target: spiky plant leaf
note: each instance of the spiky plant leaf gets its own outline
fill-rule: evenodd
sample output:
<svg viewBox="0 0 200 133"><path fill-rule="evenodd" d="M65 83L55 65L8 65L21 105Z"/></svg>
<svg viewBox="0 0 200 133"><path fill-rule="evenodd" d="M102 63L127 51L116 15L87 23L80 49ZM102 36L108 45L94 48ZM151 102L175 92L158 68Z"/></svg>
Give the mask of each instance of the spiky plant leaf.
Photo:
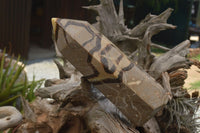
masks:
<svg viewBox="0 0 200 133"><path fill-rule="evenodd" d="M33 77L33 81L32 82L28 82L26 75L24 75L23 71L25 67L25 64L19 65L20 57L19 55L17 59L14 63L13 61L13 57L6 62L5 53L5 49L4 51L1 58L0 65L0 106L6 105L12 103L14 106L15 104L14 100L20 96L18 95L21 95L26 98L27 98L28 101L30 101L34 100L35 96L34 93L34 89L41 86L43 79L38 81L36 81ZM24 80L18 80L23 78L19 77L22 75L26 77L22 79ZM6 67L5 65L6 63Z"/></svg>
<svg viewBox="0 0 200 133"><path fill-rule="evenodd" d="M200 129L200 123L198 122L200 119L195 115L198 110L199 105L198 104L199 98L185 98L183 95L182 97L174 98L170 101L169 102L166 107L165 107L167 111L168 111L170 116L169 119L168 123L165 130L171 125L177 125L178 127L177 132L179 133L183 127L190 131L192 133L198 133L198 129Z"/></svg>
<svg viewBox="0 0 200 133"><path fill-rule="evenodd" d="M3 82L2 84L3 73L4 65L5 58L5 54L6 50L4 48L3 54L1 59L0 72L1 72L0 75L0 88L1 86L0 90L2 91L3 90L2 86Z"/></svg>

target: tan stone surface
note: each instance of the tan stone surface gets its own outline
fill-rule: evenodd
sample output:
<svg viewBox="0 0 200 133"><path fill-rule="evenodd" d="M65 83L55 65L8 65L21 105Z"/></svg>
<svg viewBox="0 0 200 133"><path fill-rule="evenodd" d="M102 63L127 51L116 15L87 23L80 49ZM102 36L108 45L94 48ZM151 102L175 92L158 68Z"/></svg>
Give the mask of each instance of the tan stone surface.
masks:
<svg viewBox="0 0 200 133"><path fill-rule="evenodd" d="M192 65L190 69L187 70L188 74L188 77L185 81L184 88L190 88L191 87L191 83L193 83L199 81L200 83L200 69L194 65Z"/></svg>
<svg viewBox="0 0 200 133"><path fill-rule="evenodd" d="M85 21L81 21L66 19L56 19L52 19L53 25L53 29L54 41L56 46L63 56L66 59L78 70L82 73L87 80L95 86L112 102L117 106L120 110L134 125L141 126L156 113L158 109L168 102L168 95L159 83L158 83L150 76L145 72L141 70L129 60L125 54L117 48L114 44L98 31L91 25Z"/></svg>

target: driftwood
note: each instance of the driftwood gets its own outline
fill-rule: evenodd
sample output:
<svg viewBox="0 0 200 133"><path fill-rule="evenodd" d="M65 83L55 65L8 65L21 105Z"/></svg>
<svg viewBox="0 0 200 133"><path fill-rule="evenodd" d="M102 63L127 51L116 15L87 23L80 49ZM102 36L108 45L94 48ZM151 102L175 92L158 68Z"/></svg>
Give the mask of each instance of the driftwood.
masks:
<svg viewBox="0 0 200 133"><path fill-rule="evenodd" d="M151 46L157 47L165 50L169 50L168 48L164 48L156 44L151 42L151 37L156 34L163 30L176 28L177 27L166 23L170 15L173 10L169 8L158 16L150 14L146 16L144 20L140 22L140 24L136 26L132 29L129 29L124 25L123 0L121 0L121 2L119 10L119 14L117 14L115 9L113 9L114 5L112 0L101 0L101 4L96 6L83 7L85 8L97 11L99 15L98 22L94 26L98 29L107 37L113 42L118 44L119 47L124 51L128 50L128 51L132 52L136 50L137 49L135 60L134 61L138 63L139 66L146 70L148 70L153 61L154 56L152 55L151 50ZM128 47L128 49L125 48Z"/></svg>
<svg viewBox="0 0 200 133"><path fill-rule="evenodd" d="M55 85L48 87L52 90L49 90L50 94L55 93L55 101L50 101L43 99L43 100L39 98L34 101L31 105L37 117L37 122L27 122L18 128L18 132L24 131L31 132L39 131L40 132L51 132L55 133L59 132L72 133L96 132L101 133L120 132L118 133L140 133L136 129L129 127L118 119L103 109L95 98L90 94L91 92L85 89L90 86L87 82L83 82L83 84L78 87L74 88L73 86L69 87L69 83L65 83L65 94L68 92L68 95L65 95L64 102L63 99L59 99L59 96L62 96L63 91L61 89L59 94L59 89L56 93L50 88L58 85ZM35 93L41 94L40 89ZM42 95L46 98L47 97L51 98L51 96ZM74 83L75 87L76 85L75 81Z"/></svg>
<svg viewBox="0 0 200 133"><path fill-rule="evenodd" d="M152 64L149 70L150 76L151 74L154 78L158 78L162 72L164 72L174 68L181 68L188 67L189 61L185 58L189 51L188 48L190 46L190 42L188 40L181 43L171 50L157 58Z"/></svg>
<svg viewBox="0 0 200 133"><path fill-rule="evenodd" d="M187 71L185 70L176 70L178 71L173 71L169 73L170 79L170 84L172 88L173 91L173 87L178 87L182 88L185 82L184 81L187 77Z"/></svg>
<svg viewBox="0 0 200 133"><path fill-rule="evenodd" d="M10 106L2 106L4 107L0 107L0 130L4 130L8 128L11 128L16 126L22 122L22 116L20 112L14 107Z"/></svg>
<svg viewBox="0 0 200 133"><path fill-rule="evenodd" d="M97 11L99 16L97 20L97 24L93 25L97 28L113 42L117 43L120 48L124 51L127 51L126 47L131 50L130 44L131 46L137 49L129 56L134 59L135 63L141 68L142 68L152 76L156 79L160 78L162 73L168 71L170 72L175 71L179 68L188 68L191 63L185 58L189 51L190 42L187 40L177 45L175 48L171 49L160 46L152 42L151 41L152 36L158 33L163 30L168 29L173 29L177 27L170 24L167 24L167 20L173 11L174 10L170 8L165 11L159 15L155 15L149 14L136 26L132 29L129 29L124 25L123 0L121 0L119 10L119 14L116 13L116 10L113 10L114 5L112 0L101 0L101 4L96 6L83 7L85 8ZM159 57L155 57L151 52L151 47L156 47L164 50L168 52ZM112 26L117 26L117 32L114 32L115 28ZM120 43L124 42L122 48L118 42Z"/></svg>
<svg viewBox="0 0 200 133"><path fill-rule="evenodd" d="M85 7L84 8L95 10L99 15L96 23L92 25L102 33L97 31L87 23L85 22L76 21L76 25L67 25L68 20L64 21L60 19L53 19L53 30L57 50L64 61L64 66L56 62L60 72L60 80L53 79L46 81L46 87L38 89L35 94L43 99L38 98L31 106L36 116L36 122L25 122L18 130L18 132L22 131L33 132L37 131L44 132L52 132L56 133L60 132L73 133L91 132L94 133L137 133L141 132L150 133L160 133L167 124L167 121L163 122L163 113L170 114L163 108L159 108L153 113L156 115L149 115L149 111L152 112L152 109L138 108L137 103L132 104L140 111L146 113L141 115L142 120L140 121L134 116L135 120L131 119L136 113L127 112L123 110L129 108L130 104L126 104L126 91L129 90L130 95L137 95L145 99L132 99L131 102L136 101L142 104L147 103L149 98L162 99L163 97L158 98L156 93L150 92L153 86L164 94L166 99L173 99L182 96L184 81L188 74L182 68L188 68L191 63L186 57L190 43L186 40L172 49L159 46L151 41L152 36L163 30L176 28L177 27L166 23L172 11L170 8L159 15L148 15L140 23L132 29L128 29L124 22L123 1L121 0L118 15L115 9L113 0L101 0L100 5ZM122 51L132 53L128 55L133 60L135 70L132 75L126 74L128 78L133 77L137 79L147 81L145 85L139 86L140 82L132 82L137 85L133 87L128 86L124 78L121 82L121 86L114 87L120 89L121 94L115 97L115 90L108 94L109 90L110 84L97 84L95 87L95 81L99 81L99 77L95 79L87 76L93 73L94 67L100 73L105 71L110 72L110 76L104 73L100 78L112 77L113 80L116 75L111 72L113 65L120 71L127 62L131 62L127 59L123 64L115 64L119 50L111 43L115 43ZM151 51L151 47L160 48L168 52L156 58ZM100 62L99 57L109 57L114 57L108 60L107 64ZM105 35L111 42L106 39L99 41L101 45L96 45L99 39L105 38L102 36ZM177 125L171 125L170 128L173 128L172 132L177 132ZM182 126L184 132L189 132L188 129ZM109 50L115 50L115 54L109 53ZM71 62L77 69L69 65ZM51 98L50 102L45 98ZM89 66L87 62L92 62ZM129 87L124 89L124 85ZM146 90L147 95L143 95ZM113 96L117 100L112 100ZM114 104L107 99L108 97ZM80 46L82 43L85 47ZM65 63L68 59L70 62ZM156 104L152 102L150 105ZM103 52L102 48L106 49ZM140 106L145 108L145 105ZM88 32L93 33L89 35ZM101 90L105 96L100 92ZM124 98L125 102L121 99ZM76 20L70 20L71 22ZM97 85L103 85L100 87ZM155 114L158 110L159 112Z"/></svg>
<svg viewBox="0 0 200 133"><path fill-rule="evenodd" d="M199 60L195 59L190 59L191 62L200 69L200 64Z"/></svg>
<svg viewBox="0 0 200 133"><path fill-rule="evenodd" d="M160 83L163 87L167 97L170 99L174 96L172 90L170 83L171 79L170 75L173 72L177 71L178 68L188 67L191 63L184 57L188 54L189 41L185 41L173 49L169 49L164 47L160 47L156 44L151 42L152 36L158 33L163 30L168 29L173 29L177 27L166 23L168 18L173 10L169 8L158 16L149 14L140 24L132 29L128 29L125 25L123 19L124 19L123 10L123 1L121 1L119 10L119 14L117 14L112 0L101 0L101 4L96 6L84 7L85 8L95 10L98 12L99 16L96 21L98 21L94 26L113 42L117 44L124 51L126 51L125 47L131 48L130 52L134 52L131 56L136 65L151 75L155 79L162 77L162 83ZM98 39L102 38L102 35L96 31L95 31L85 22L78 23L80 22L76 21L74 26L73 24L73 20L65 20L53 19L53 23L55 40L56 46L60 53L62 54L64 58L68 60L85 76L88 81L93 82L92 78L87 78L87 74L88 75L92 74L93 70L89 65L85 64L84 60L88 58L84 56L84 52L94 56L95 59L93 63L94 66L100 66L101 64L106 65L102 62L100 64L97 55L101 55L102 53L95 55L93 51L88 49L96 48L99 46L93 42L98 40ZM151 47L157 47L168 51L167 53L159 57L155 57L151 52ZM131 123L127 120L130 120L132 125L143 125L136 119L135 121L130 119L132 117L122 110L125 108L120 108L120 106L117 106L122 112L126 117L120 117ZM82 44L85 50L77 52L83 53L81 57L79 54L79 58L70 48L79 48ZM152 131L159 132L158 126L150 126L149 132ZM112 60L109 60L109 63L107 67L108 71L112 71ZM118 104L112 98L114 93L111 95L105 95L116 105ZM106 47L107 45L104 46L103 43L108 44L112 43L108 41L101 40L102 47ZM96 85L97 88L101 90L104 94L108 94L104 90L105 86L104 87L99 87ZM155 120L151 120L148 125L157 125ZM137 73L137 75L135 70L134 73L136 76L142 75L142 71ZM148 85L155 84L150 79ZM90 35L85 34L88 32L92 35L92 39L89 38ZM82 35L87 40L83 40L79 37L81 37ZM103 52L101 49L95 50L98 54L98 51ZM138 94L142 94L141 90L135 93ZM101 73L102 69L101 71L98 67L97 72ZM148 126L143 126L147 131ZM138 88L135 85L133 88L134 89ZM88 27L86 29L84 32L84 27ZM81 61L84 63L80 66ZM165 72L169 71L169 75ZM99 81L96 78L94 81ZM87 47L87 42L89 46L91 47ZM90 46L91 43L95 44ZM76 27L77 24L80 27ZM105 74L104 77L101 78L106 78ZM124 95L119 97L125 97ZM147 119L143 117L143 120ZM65 42L67 45L64 46ZM90 32L95 32L93 34ZM106 54L103 55L106 57ZM108 85L106 85L109 89ZM172 86L175 88L176 86Z"/></svg>
<svg viewBox="0 0 200 133"><path fill-rule="evenodd" d="M23 109L23 115L26 120L27 121L36 122L36 115L35 114L29 105L28 101L26 100L21 96L20 98L22 103Z"/></svg>

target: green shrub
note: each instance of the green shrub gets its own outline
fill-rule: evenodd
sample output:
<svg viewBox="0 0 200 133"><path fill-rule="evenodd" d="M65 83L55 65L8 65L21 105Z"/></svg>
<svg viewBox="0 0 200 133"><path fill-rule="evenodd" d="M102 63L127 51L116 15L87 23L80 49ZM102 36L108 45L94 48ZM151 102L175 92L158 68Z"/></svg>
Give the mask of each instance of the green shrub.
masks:
<svg viewBox="0 0 200 133"><path fill-rule="evenodd" d="M24 71L25 65L23 64L19 64L20 57L20 55L16 61L14 61L12 56L10 59L11 60L6 60L5 53L5 49L1 57L0 66L0 106L8 105L13 104L16 102L16 98L17 98L22 95L26 99L30 102L35 99L34 93L34 89L41 86L43 80L35 81L35 79L34 77L32 82L29 82Z"/></svg>

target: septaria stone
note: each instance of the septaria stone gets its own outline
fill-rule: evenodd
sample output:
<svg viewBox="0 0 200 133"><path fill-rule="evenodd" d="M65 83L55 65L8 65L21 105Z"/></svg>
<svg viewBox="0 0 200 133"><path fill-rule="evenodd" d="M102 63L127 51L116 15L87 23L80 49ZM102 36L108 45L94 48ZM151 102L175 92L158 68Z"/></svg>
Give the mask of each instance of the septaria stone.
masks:
<svg viewBox="0 0 200 133"><path fill-rule="evenodd" d="M86 21L82 21L66 19L52 18L53 30L53 35L54 41L56 46L60 52L76 69L80 71L89 82L94 84L115 106L136 126L141 126L157 112L163 105L167 103L168 97L166 93L162 87L151 77L145 72L141 70L133 63L129 60L125 54L121 51L109 40Z"/></svg>

